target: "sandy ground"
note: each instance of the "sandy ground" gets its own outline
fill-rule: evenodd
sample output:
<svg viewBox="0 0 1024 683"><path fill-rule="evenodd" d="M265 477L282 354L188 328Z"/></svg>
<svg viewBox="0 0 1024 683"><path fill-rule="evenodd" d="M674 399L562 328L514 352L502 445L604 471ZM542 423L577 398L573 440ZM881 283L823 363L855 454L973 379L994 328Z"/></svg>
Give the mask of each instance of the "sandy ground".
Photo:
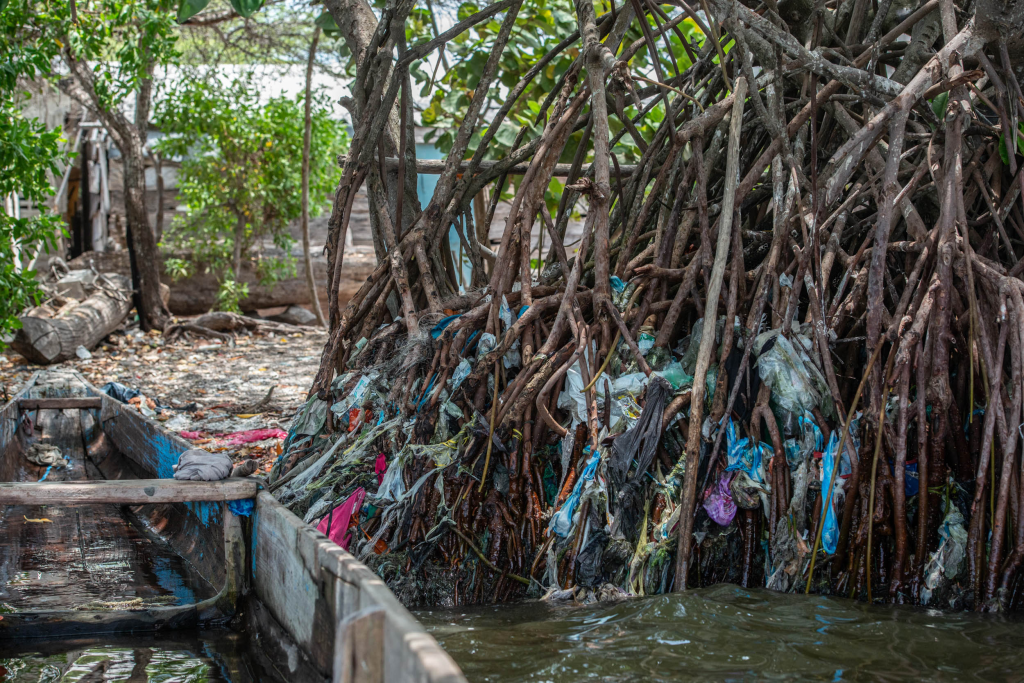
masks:
<svg viewBox="0 0 1024 683"><path fill-rule="evenodd" d="M316 371L327 334L311 328L308 332L285 335L242 335L227 344L206 340L196 340L165 343L161 334L147 335L136 329L111 335L93 351L91 359L76 359L55 367L74 368L98 388L112 381L140 391L148 400L140 410L203 449L228 452L238 461L248 458L260 459L260 470L268 470L279 451L290 419L303 402ZM0 351L0 395L5 399L16 392L41 366L32 365L10 349ZM270 400L261 404L270 389L274 388Z"/></svg>

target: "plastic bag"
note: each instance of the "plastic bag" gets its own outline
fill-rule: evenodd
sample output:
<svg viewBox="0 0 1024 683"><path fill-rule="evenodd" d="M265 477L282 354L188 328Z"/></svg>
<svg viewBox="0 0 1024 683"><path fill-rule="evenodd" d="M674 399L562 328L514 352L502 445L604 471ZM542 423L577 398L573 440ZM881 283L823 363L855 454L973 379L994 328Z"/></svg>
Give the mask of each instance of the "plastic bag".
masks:
<svg viewBox="0 0 1024 683"><path fill-rule="evenodd" d="M637 343L640 353L645 356L648 354L655 344L655 338L649 331L642 329L638 338Z"/></svg>
<svg viewBox="0 0 1024 683"><path fill-rule="evenodd" d="M784 445L786 457L791 471L795 471L803 462L817 452L821 452L824 444L822 434L810 414L798 417L798 432L796 437L785 440Z"/></svg>
<svg viewBox="0 0 1024 683"><path fill-rule="evenodd" d="M750 445L750 440L746 438L739 438L737 430L731 418L728 419L726 436L727 444L727 463L726 471L743 471L754 483L761 483L765 482L763 463L765 459L770 459L774 453L773 449L768 444L761 442Z"/></svg>
<svg viewBox="0 0 1024 683"><path fill-rule="evenodd" d="M827 446L822 458L822 482L821 487L822 493L825 497L825 517L821 534L821 546L830 555L835 553L838 541L839 531L838 517L836 511L838 494L842 494L845 482L838 475L833 483L833 473L836 461L836 453L838 449L838 430L834 430L831 435ZM830 482L833 488L829 489Z"/></svg>
<svg viewBox="0 0 1024 683"><path fill-rule="evenodd" d="M733 520L737 511L737 507L733 499L730 489L730 485L734 475L725 471L720 476L715 486L706 491L703 506L713 521L721 526L728 526Z"/></svg>
<svg viewBox="0 0 1024 683"><path fill-rule="evenodd" d="M291 433L298 435L314 435L321 432L326 421L327 403L314 396L312 396L294 418L291 427Z"/></svg>
<svg viewBox="0 0 1024 683"><path fill-rule="evenodd" d="M703 330L704 318L699 318L692 326L688 340L688 345L681 359L681 363L686 373L692 376L695 371L698 353Z"/></svg>
<svg viewBox="0 0 1024 683"><path fill-rule="evenodd" d="M511 310L506 298L503 294L499 310L499 317L503 324L505 331L513 325L513 318Z"/></svg>
<svg viewBox="0 0 1024 683"><path fill-rule="evenodd" d="M769 511L768 487L764 482L754 481L745 471L739 470L730 485L730 490L737 507L744 509L756 509L760 504L763 508L766 516L770 516Z"/></svg>
<svg viewBox="0 0 1024 683"><path fill-rule="evenodd" d="M454 393L464 380L468 377L472 370L472 364L466 359L462 359L453 373L452 378L449 380L452 394Z"/></svg>
<svg viewBox="0 0 1024 683"><path fill-rule="evenodd" d="M477 357L479 358L485 355L495 348L496 344L496 339L494 335L490 333L482 333L477 346Z"/></svg>
<svg viewBox="0 0 1024 683"><path fill-rule="evenodd" d="M953 580L959 572L961 564L964 558L968 534L964 526L964 517L954 505L950 505L939 531L940 544L938 550L930 555L924 571L924 585L921 589L921 604L928 604L936 591L945 583Z"/></svg>
<svg viewBox="0 0 1024 683"><path fill-rule="evenodd" d="M681 363L677 361L672 361L665 366L661 371L657 371L654 373L669 381L674 390L678 391L688 386L692 386L694 378L686 373Z"/></svg>
<svg viewBox="0 0 1024 683"><path fill-rule="evenodd" d="M789 433L797 429L796 419L820 406L826 414L833 412L830 396L823 404L823 389L828 390L824 378L811 361L803 345L796 345L775 329L758 336L755 340L754 350L763 350L774 337L774 343L767 350L760 353L756 363L761 380L771 388L773 402L783 413L782 418ZM794 338L800 341L800 334Z"/></svg>
<svg viewBox="0 0 1024 683"><path fill-rule="evenodd" d="M357 383L348 396L331 406L331 411L336 414L341 415L347 413L350 407L360 407L363 399L377 375L376 371L371 373L362 375Z"/></svg>
<svg viewBox="0 0 1024 683"><path fill-rule="evenodd" d="M239 499L237 500L232 500L227 503L228 508L235 516L251 516L255 508L255 501L252 499Z"/></svg>
<svg viewBox="0 0 1024 683"><path fill-rule="evenodd" d="M351 540L350 523L354 518L358 520L358 515L367 493L364 488L358 487L342 504L335 508L329 515L324 517L317 526L317 530L326 535L333 541L343 548L347 550Z"/></svg>
<svg viewBox="0 0 1024 683"><path fill-rule="evenodd" d="M563 538L568 536L573 526L573 517L580 500L584 487L595 478L598 465L601 459L600 452L592 453L589 445L584 450L585 457L589 452L590 456L583 471L577 480L572 491L560 509L554 513L549 523L549 530Z"/></svg>

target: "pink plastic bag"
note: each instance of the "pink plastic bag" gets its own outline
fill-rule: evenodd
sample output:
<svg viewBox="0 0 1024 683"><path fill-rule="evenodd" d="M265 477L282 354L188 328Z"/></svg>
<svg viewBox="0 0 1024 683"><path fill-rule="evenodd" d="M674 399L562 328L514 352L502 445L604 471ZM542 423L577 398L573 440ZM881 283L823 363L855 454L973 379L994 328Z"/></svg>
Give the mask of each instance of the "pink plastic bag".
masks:
<svg viewBox="0 0 1024 683"><path fill-rule="evenodd" d="M386 457L384 453L380 453L376 458L375 467L375 472L377 476L378 486L382 483L387 467Z"/></svg>
<svg viewBox="0 0 1024 683"><path fill-rule="evenodd" d="M737 507L732 497L730 483L733 477L733 473L724 473L719 478L715 486L706 492L703 506L713 521L722 526L728 526L733 520L737 511Z"/></svg>
<svg viewBox="0 0 1024 683"><path fill-rule="evenodd" d="M351 539L349 531L349 525L352 518L361 508L367 492L360 486L340 505L334 508L332 512L323 518L317 526L317 530L327 535L333 541L343 548L347 550ZM331 527L328 535L328 523Z"/></svg>

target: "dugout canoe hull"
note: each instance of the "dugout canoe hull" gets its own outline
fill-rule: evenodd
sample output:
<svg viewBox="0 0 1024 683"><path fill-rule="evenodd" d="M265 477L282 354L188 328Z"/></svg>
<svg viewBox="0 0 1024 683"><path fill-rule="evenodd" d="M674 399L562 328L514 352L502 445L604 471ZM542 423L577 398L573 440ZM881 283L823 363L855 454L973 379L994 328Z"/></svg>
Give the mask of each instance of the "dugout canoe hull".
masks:
<svg viewBox="0 0 1024 683"><path fill-rule="evenodd" d="M171 480L178 456L192 445L131 408L101 393L75 372L51 371L39 373L0 410L0 482L47 482L35 500L23 487L0 486L0 496L19 503L0 506L0 640L85 637L103 633L145 633L244 624L259 649L255 654L291 681L465 682L457 666L371 570L277 502L268 492L259 491L250 516L234 515L225 500L194 500L211 495L170 492L193 501L134 505L104 503L67 506L52 503L63 482L74 482L75 492L89 481L101 481L124 500L138 501L139 490L161 489L160 483L140 480ZM70 467L49 469L27 458L36 443L55 444L71 462Z"/></svg>

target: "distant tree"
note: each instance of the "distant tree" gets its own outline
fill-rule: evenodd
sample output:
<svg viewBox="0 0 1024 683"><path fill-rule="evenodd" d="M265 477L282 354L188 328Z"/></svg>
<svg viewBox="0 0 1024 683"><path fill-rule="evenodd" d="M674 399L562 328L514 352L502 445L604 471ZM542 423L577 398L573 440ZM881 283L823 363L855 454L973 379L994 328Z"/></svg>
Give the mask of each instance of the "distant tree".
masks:
<svg viewBox="0 0 1024 683"><path fill-rule="evenodd" d="M224 85L213 75L194 72L178 80L162 98L154 122L168 135L156 145L162 156L182 158L178 188L187 207L186 215L176 219L164 237L164 246L184 249L191 254L190 263L170 262L180 273L201 265L212 270L221 282L220 307L233 310L248 291L240 278L244 260L256 258L258 275L270 282L295 269L292 258L267 258L262 249L268 241L290 255L292 240L286 226L301 216L304 96L291 97L279 96L261 103L251 74L239 77ZM333 119L327 98L314 92L310 111L311 125L309 195L316 200L310 206L312 215L318 215L337 179L336 155L347 147L347 136L341 123Z"/></svg>
<svg viewBox="0 0 1024 683"><path fill-rule="evenodd" d="M168 313L159 296L160 272L155 236L150 225L145 203L144 149L152 102L155 69L176 62L175 6L166 0L96 0L76 6L74 0L15 0L24 18L26 29L40 45L56 45L63 68L58 75L61 89L97 114L124 159L125 208L128 232L128 245L133 261L133 275L137 276L136 306L143 329L162 329L168 318ZM131 102L133 113L125 113Z"/></svg>

